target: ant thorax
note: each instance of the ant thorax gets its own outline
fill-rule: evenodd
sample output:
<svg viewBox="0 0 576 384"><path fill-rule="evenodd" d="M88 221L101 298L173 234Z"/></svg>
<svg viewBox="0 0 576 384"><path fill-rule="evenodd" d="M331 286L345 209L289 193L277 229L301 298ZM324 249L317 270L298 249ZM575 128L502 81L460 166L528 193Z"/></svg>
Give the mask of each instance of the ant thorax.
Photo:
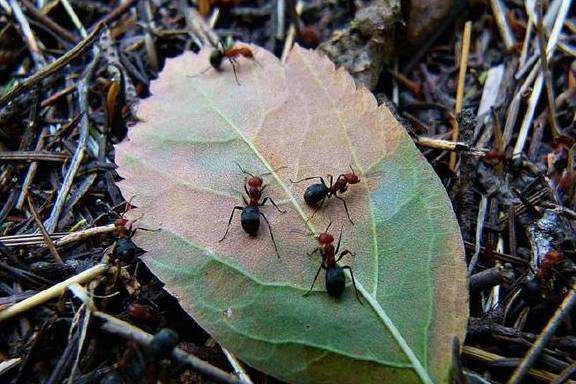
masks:
<svg viewBox="0 0 576 384"><path fill-rule="evenodd" d="M327 260L328 261L330 259L334 260L335 254L335 248L333 244L331 243L327 244L325 244L323 248L323 255Z"/></svg>
<svg viewBox="0 0 576 384"><path fill-rule="evenodd" d="M254 200L259 201L262 195L262 191L261 188L257 187L250 187L248 191L249 197Z"/></svg>

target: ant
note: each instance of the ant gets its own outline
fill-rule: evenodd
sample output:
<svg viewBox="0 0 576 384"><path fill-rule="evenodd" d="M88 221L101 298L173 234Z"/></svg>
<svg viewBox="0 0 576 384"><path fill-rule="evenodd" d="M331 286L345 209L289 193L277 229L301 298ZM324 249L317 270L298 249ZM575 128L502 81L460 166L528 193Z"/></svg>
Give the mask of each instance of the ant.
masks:
<svg viewBox="0 0 576 384"><path fill-rule="evenodd" d="M342 236L342 231L341 229L336 249L333 244L334 238L328 231L332 223L331 221L325 231L319 234L316 238L320 244L315 250L308 254L308 257L319 251L322 257L322 261L313 281L312 285L308 291L303 295L306 296L310 294L322 268L326 270L326 288L329 295L335 298L339 298L344 291L346 282L345 278L344 269L348 269L350 272L357 300L361 304L363 304L359 296L356 286L352 270L350 266L344 266L340 267L337 263L347 254L354 255L350 250L343 250L337 260L335 256L338 252L340 247Z"/></svg>
<svg viewBox="0 0 576 384"><path fill-rule="evenodd" d="M562 252L553 249L548 251L543 259L540 264L538 269L537 276L542 280L548 280L552 278L553 274L558 263L565 259L565 258Z"/></svg>
<svg viewBox="0 0 576 384"><path fill-rule="evenodd" d="M244 231L253 237L257 234L260 223L260 216L262 216L267 223L277 256L280 258L276 243L273 235L269 221L259 208L269 200L276 209L281 213L285 213L285 210L281 210L271 198L266 196L261 203L262 193L267 186L264 182L262 176L268 173L256 176L246 171L237 163L236 164L242 172L250 177L244 180L244 190L249 199L248 201L243 195L244 207L235 205L230 216L225 234L218 242L222 242L225 238L229 230L234 214L236 210L241 210L241 224Z"/></svg>
<svg viewBox="0 0 576 384"><path fill-rule="evenodd" d="M242 57L249 59L260 65L255 59L253 51L249 47L243 46L238 47L232 46L227 48L222 41L219 41L221 47L216 47L210 55L209 60L211 67L218 72L222 71L221 67L224 57L228 59L232 66L236 83L240 85L237 75L236 65L239 65L236 58ZM211 68L208 68L194 76L197 76L204 73Z"/></svg>
<svg viewBox="0 0 576 384"><path fill-rule="evenodd" d="M320 179L321 183L312 184L304 191L304 199L307 205L312 207L317 206L312 215L308 220L310 220L322 206L326 198L329 198L333 196L343 202L348 218L353 225L354 223L350 217L348 208L345 200L336 194L339 193L341 194L348 190L348 184L356 184L360 182L360 178L355 173L351 166L350 167L352 172L341 174L337 177L336 182L333 182L333 175L328 175L330 183L328 187L323 178L319 176L305 178L295 181L289 180L293 183L298 183L307 180L316 179Z"/></svg>

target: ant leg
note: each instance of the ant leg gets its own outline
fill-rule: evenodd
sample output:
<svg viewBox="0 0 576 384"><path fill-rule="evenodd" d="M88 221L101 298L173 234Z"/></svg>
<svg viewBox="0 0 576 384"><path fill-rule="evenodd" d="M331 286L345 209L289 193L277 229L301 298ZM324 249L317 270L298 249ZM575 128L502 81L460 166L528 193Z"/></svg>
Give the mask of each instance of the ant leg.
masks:
<svg viewBox="0 0 576 384"><path fill-rule="evenodd" d="M245 181L244 188L246 195L248 195L249 197L250 194L247 188L246 183L246 179Z"/></svg>
<svg viewBox="0 0 576 384"><path fill-rule="evenodd" d="M320 209L323 205L326 199L327 198L325 198L321 200L321 202L318 207L314 210L312 214L306 221L306 223L311 220Z"/></svg>
<svg viewBox="0 0 576 384"><path fill-rule="evenodd" d="M267 197L266 197L259 206L263 206L266 202L267 201L269 200L272 204L278 211L282 213L286 213L286 210L281 210L272 199L273 198Z"/></svg>
<svg viewBox="0 0 576 384"><path fill-rule="evenodd" d="M354 289L355 291L356 297L359 303L363 305L362 301L361 300L357 290L353 273L352 268L348 266L345 266L341 268L344 269L348 269L350 272L353 284Z"/></svg>
<svg viewBox="0 0 576 384"><path fill-rule="evenodd" d="M336 261L338 262L339 261L346 255L351 254L349 255L355 256L355 254L348 250L344 250L340 255Z"/></svg>
<svg viewBox="0 0 576 384"><path fill-rule="evenodd" d="M237 65L233 60L232 58L229 58L229 60L232 66L233 70L237 85L241 85L238 79L237 74L236 65Z"/></svg>
<svg viewBox="0 0 576 384"><path fill-rule="evenodd" d="M326 184L323 178L318 176L319 177L309 177L305 178L295 181L289 179L291 183L299 183L306 180L319 179L320 179L321 183L325 186L326 186Z"/></svg>
<svg viewBox="0 0 576 384"><path fill-rule="evenodd" d="M232 211L231 216L230 216L226 231L224 235L219 241L220 242L222 242L225 238L229 230L230 225L234 215L236 209L237 210L243 210L243 207L239 206L235 206Z"/></svg>
<svg viewBox="0 0 576 384"><path fill-rule="evenodd" d="M311 257L313 255L321 249L319 248L315 248L315 250L309 253L307 253L307 256Z"/></svg>
<svg viewBox="0 0 576 384"><path fill-rule="evenodd" d="M265 215L261 212L260 213L260 214L264 219L266 222L268 226L272 241L273 241L274 247L278 258L280 259L280 257L276 243L272 232L270 224L268 220Z"/></svg>
<svg viewBox="0 0 576 384"><path fill-rule="evenodd" d="M342 236L342 227L340 233L339 237L338 242L335 252L336 255L338 253L341 242ZM339 260L338 258L337 262Z"/></svg>
<svg viewBox="0 0 576 384"><path fill-rule="evenodd" d="M354 226L354 223L351 218L349 212L347 205L345 200L339 196L335 194L334 193L334 197L342 201L344 205L345 210L347 214L349 220Z"/></svg>
<svg viewBox="0 0 576 384"><path fill-rule="evenodd" d="M313 281L312 286L310 288L303 296L306 296L310 294L318 277L321 270L323 266L323 264L321 263Z"/></svg>

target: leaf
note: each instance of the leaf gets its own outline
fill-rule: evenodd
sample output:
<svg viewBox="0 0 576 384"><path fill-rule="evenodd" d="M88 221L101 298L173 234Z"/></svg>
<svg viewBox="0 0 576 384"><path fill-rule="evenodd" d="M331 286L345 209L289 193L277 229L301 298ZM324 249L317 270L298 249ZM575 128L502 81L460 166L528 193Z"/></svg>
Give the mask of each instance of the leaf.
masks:
<svg viewBox="0 0 576 384"><path fill-rule="evenodd" d="M189 53L168 61L159 79L152 84L152 96L141 104L139 115L142 121L130 130L130 140L118 145L117 152L122 193L137 205L144 216L139 225L161 231L137 231L137 244L148 251L143 260L194 319L221 343L249 365L291 383L378 383L447 382L451 363L451 343L454 336L463 340L467 318L467 290L462 241L449 199L439 180L399 123L384 106L378 107L373 95L364 88L357 89L348 74L314 52L295 47L285 66L265 50L253 47L257 63L240 58L237 86L229 62L223 64L221 73L208 69L208 49L197 55ZM310 296L304 297L320 264L319 256L306 256L318 243L304 232L320 233L331 220L335 235L343 227L342 249L351 249L356 257L346 256L340 263L351 265L365 305L356 302L350 282L339 301L326 294L322 274ZM220 243L233 206L242 205L241 192L245 178L234 162L253 173L268 173L266 194L289 212L282 214L269 205L261 208L270 221L282 259L277 259L265 222L255 239L243 232L236 214L227 238ZM340 200L330 199L308 223L312 211L301 199L308 183L290 184L289 179L347 172L350 163L362 179L343 195L355 224L350 226Z"/></svg>

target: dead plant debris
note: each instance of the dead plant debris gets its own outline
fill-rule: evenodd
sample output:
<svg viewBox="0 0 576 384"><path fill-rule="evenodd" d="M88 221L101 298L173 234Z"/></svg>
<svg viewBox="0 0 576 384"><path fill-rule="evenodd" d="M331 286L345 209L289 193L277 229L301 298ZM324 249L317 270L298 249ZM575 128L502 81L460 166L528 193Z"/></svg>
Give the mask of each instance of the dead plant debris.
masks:
<svg viewBox="0 0 576 384"><path fill-rule="evenodd" d="M369 82L378 99L392 105L450 193L461 226L473 288L470 295L471 318L466 339L455 344L455 381L516 382L575 382L576 347L574 297L576 242L576 171L574 167L576 91L576 20L571 0L532 1L502 0L464 3L438 22L421 44L408 52L405 31L418 36L414 26L367 18L363 2L339 1L199 1L206 19L186 0L77 1L43 2L0 0L0 223L0 381L10 383L47 382L107 383L138 382L275 382L270 378L237 362L187 316L137 258L144 251L128 240L139 225L122 219L131 206L117 189L113 144L121 141L134 120L138 99L149 96L149 84L162 69L165 59L221 40L252 42L280 55L295 41L310 46L337 40L342 63L360 72L369 69ZM413 9L398 9L396 3L384 3L388 15L411 15L407 22L418 18ZM464 26L470 20L469 45ZM460 70L460 63L467 62L466 71Z"/></svg>

